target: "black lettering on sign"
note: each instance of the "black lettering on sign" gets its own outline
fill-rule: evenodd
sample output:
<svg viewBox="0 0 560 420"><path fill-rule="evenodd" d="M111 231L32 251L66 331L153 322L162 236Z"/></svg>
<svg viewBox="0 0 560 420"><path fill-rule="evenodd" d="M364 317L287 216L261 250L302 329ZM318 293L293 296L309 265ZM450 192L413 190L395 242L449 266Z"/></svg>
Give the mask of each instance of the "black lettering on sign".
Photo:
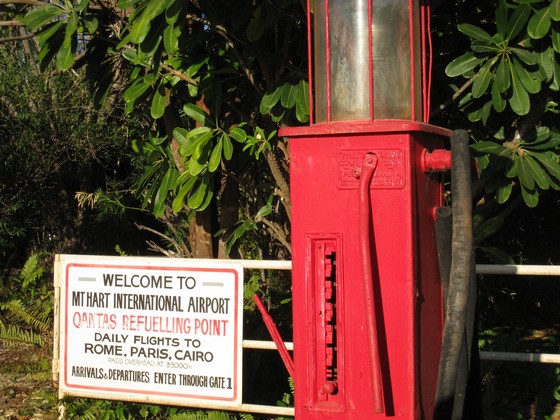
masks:
<svg viewBox="0 0 560 420"><path fill-rule="evenodd" d="M146 347L139 347L131 346L130 351L130 357L139 357L153 359L168 359L168 350L164 348L162 349L158 348Z"/></svg>
<svg viewBox="0 0 560 420"><path fill-rule="evenodd" d="M124 356L123 349L121 345L96 344L90 343L84 343L84 352L87 353L101 355L120 356Z"/></svg>

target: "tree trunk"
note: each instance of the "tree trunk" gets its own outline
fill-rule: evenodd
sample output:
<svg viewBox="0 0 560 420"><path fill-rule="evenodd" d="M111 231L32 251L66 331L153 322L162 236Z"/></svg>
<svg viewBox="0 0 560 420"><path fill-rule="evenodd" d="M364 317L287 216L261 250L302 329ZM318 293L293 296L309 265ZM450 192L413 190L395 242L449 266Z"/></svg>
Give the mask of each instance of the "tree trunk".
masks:
<svg viewBox="0 0 560 420"><path fill-rule="evenodd" d="M192 256L194 258L215 258L217 254L217 248L215 250L213 233L215 224L213 214L213 203L204 210L196 212L189 225L189 240ZM175 164L180 173L183 173L185 169L181 162L181 158L179 154L180 145L173 137L173 130L180 125L180 118L178 113L172 104L168 104L164 114L163 119L167 135L171 142L171 148ZM202 99L196 104L207 111Z"/></svg>

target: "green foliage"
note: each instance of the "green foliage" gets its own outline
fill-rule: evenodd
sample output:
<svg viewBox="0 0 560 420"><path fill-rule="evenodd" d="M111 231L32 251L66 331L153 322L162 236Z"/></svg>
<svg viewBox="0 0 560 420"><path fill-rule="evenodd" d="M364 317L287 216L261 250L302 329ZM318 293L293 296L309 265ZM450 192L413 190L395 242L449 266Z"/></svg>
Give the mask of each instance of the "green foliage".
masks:
<svg viewBox="0 0 560 420"><path fill-rule="evenodd" d="M122 1L101 11L92 1L83 1L32 7L21 19L28 29L38 32L40 66L45 69L51 62L60 70L85 66L85 75L92 90L94 104L100 106L115 92L124 100L124 111L130 114L143 113L151 119L151 137L140 136L132 148L139 154L137 162L141 168L134 188L144 207L157 217L168 221L170 212L187 214L176 219L193 218L193 212L202 212L214 206L223 205L220 186L228 178L249 182L247 190L257 191L257 196L248 196L242 187L240 198L256 202L252 208L260 209L277 183L283 196L288 197L287 172L276 166L279 155L287 166L286 158L276 148L284 142L276 136L278 125L309 121L309 88L306 79L304 10L299 0L287 0L276 3L245 0L224 3L218 8L211 2L190 2L182 0L152 0ZM251 162L263 157L270 165L269 174L258 174L267 167ZM273 223L285 224L286 214L275 210ZM261 230L274 239L278 230ZM273 184L262 190L263 179ZM254 214L242 214L244 219L255 219ZM230 230L231 224L220 227Z"/></svg>
<svg viewBox="0 0 560 420"><path fill-rule="evenodd" d="M557 12L558 1L542 0L509 4L504 0L500 0L495 12L494 26L486 28L468 23L458 24L458 30L471 39L470 50L449 63L446 68L446 74L450 77L464 76L474 81L459 105L467 113L469 121L482 123L493 135L492 139L483 138L471 147L477 156L487 193L493 193L500 204L508 201L516 185L519 189L526 205L533 207L537 205L541 194L550 189L559 190L560 166L558 159L558 124L552 116L556 111L556 102L547 99L560 90L560 44L558 40L560 28L560 17ZM502 115L490 118L493 113ZM541 105L544 99L546 106Z"/></svg>

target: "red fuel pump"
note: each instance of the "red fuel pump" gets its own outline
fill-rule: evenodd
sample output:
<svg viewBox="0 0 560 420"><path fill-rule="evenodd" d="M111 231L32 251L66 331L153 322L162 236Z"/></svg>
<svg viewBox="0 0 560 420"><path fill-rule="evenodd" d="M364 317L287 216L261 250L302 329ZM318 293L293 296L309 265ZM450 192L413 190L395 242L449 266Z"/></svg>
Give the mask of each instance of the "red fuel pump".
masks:
<svg viewBox="0 0 560 420"><path fill-rule="evenodd" d="M441 173L451 167L451 153L445 148L453 132L426 123L428 110L424 42L426 8L416 0L314 0L313 12L308 8L309 30L310 78L312 118L310 126L284 129L281 134L290 138L290 164L292 215L293 309L296 419L364 419L392 417L409 420L433 418L437 399L448 401L449 391L460 380L449 366L454 364L456 348L446 354L444 370L439 368L445 312L434 227L437 209L443 204ZM456 296L456 288L450 286L450 293Z"/></svg>

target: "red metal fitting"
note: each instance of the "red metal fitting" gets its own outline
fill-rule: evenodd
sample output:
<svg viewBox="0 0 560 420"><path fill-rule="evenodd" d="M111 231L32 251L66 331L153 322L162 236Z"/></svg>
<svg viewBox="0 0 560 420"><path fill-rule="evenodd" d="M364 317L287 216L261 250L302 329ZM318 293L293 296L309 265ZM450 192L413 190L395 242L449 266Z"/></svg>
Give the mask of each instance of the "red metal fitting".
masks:
<svg viewBox="0 0 560 420"><path fill-rule="evenodd" d="M338 386L336 382L331 381L327 381L323 386L322 388L322 392L323 392L326 394L335 394L338 388Z"/></svg>
<svg viewBox="0 0 560 420"><path fill-rule="evenodd" d="M441 149L436 149L431 152L425 151L423 155L422 164L424 172L434 171L437 172L445 172L451 169L451 153L449 150Z"/></svg>

